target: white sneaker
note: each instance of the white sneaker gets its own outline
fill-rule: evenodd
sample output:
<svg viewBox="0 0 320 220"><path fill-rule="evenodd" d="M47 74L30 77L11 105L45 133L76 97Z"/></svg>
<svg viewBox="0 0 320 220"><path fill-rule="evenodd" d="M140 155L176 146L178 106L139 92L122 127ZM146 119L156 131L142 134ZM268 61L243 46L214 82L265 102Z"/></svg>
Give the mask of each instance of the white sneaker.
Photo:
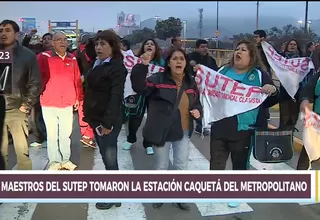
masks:
<svg viewBox="0 0 320 220"><path fill-rule="evenodd" d="M56 162L52 163L49 167L48 170L52 170L55 171L63 169L62 168L61 164Z"/></svg>
<svg viewBox="0 0 320 220"><path fill-rule="evenodd" d="M76 165L70 161L67 162L62 164L62 168L73 171L74 170L77 168L77 165Z"/></svg>
<svg viewBox="0 0 320 220"><path fill-rule="evenodd" d="M153 155L154 153L153 148L151 147L147 147L146 150L146 154L149 155Z"/></svg>
<svg viewBox="0 0 320 220"><path fill-rule="evenodd" d="M32 142L30 145L30 147L41 147L42 144L37 142Z"/></svg>

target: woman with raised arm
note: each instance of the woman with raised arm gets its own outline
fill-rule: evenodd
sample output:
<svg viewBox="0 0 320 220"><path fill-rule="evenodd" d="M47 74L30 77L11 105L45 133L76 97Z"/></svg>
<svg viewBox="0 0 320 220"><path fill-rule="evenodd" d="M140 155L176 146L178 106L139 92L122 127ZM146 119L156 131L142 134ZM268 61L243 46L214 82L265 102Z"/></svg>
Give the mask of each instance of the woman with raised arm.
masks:
<svg viewBox="0 0 320 220"><path fill-rule="evenodd" d="M136 134L142 122L146 108L147 110L148 101L141 93L137 92L137 94L128 97L124 100L135 100L140 103L137 103L137 107L135 109L125 108L126 113L125 114L125 120L123 121L128 121L128 132L127 141L121 144L124 150L130 150L132 145L137 141ZM161 56L160 49L157 43L154 39L148 39L143 42L137 57L143 56L141 55L149 51L151 58L150 63L159 66L164 67L164 61ZM144 140L143 143L147 155L153 155L154 153L152 146ZM142 110L137 110L138 107Z"/></svg>
<svg viewBox="0 0 320 220"><path fill-rule="evenodd" d="M173 150L173 159L172 163L175 170L186 170L188 165L190 144L190 138L193 132L194 123L194 119L199 119L202 115L202 107L199 100L199 93L194 79L188 70L187 55L182 49L172 49L166 59L164 72L155 73L146 79L148 72L148 67L152 58L152 53L148 51L141 56L142 64L138 64L133 67L131 75L132 87L135 92L144 94L148 100L148 113L146 122L143 131L143 137L149 143L153 144L155 153L154 161L156 170L167 170L169 166L169 153L171 145ZM178 207L183 210L189 210L190 208L186 203L177 203ZM160 208L164 203L154 203L153 208Z"/></svg>

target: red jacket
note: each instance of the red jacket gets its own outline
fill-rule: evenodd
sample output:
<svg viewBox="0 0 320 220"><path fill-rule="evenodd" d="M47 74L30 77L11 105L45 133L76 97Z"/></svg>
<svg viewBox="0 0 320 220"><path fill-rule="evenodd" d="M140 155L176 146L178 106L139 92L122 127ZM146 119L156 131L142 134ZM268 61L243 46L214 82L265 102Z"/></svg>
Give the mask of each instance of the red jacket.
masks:
<svg viewBox="0 0 320 220"><path fill-rule="evenodd" d="M84 52L86 45L85 44L81 44L79 47L80 51L83 52L85 53L83 53L85 57L88 62L91 62L91 60L89 56L88 56L86 52ZM78 54L78 50L75 50L73 53L73 54L76 58Z"/></svg>
<svg viewBox="0 0 320 220"><path fill-rule="evenodd" d="M64 60L60 57L53 51L48 51L38 54L37 58L42 78L42 92L40 96L40 100L41 106L62 108L72 106L74 105L76 101L83 101L83 92L79 69L78 64L76 58L68 52Z"/></svg>

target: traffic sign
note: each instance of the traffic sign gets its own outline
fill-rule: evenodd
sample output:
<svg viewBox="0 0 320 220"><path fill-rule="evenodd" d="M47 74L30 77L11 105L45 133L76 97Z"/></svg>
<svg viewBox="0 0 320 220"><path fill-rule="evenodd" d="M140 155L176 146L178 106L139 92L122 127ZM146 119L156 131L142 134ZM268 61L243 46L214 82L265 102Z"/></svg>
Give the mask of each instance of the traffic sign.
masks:
<svg viewBox="0 0 320 220"><path fill-rule="evenodd" d="M30 33L28 32L32 29L35 29L36 27L36 18L22 18L18 20L21 22L22 22L22 32L26 33Z"/></svg>
<svg viewBox="0 0 320 220"><path fill-rule="evenodd" d="M220 34L221 33L217 30L215 33L215 35L217 38Z"/></svg>
<svg viewBox="0 0 320 220"><path fill-rule="evenodd" d="M56 27L71 27L71 22L56 22Z"/></svg>

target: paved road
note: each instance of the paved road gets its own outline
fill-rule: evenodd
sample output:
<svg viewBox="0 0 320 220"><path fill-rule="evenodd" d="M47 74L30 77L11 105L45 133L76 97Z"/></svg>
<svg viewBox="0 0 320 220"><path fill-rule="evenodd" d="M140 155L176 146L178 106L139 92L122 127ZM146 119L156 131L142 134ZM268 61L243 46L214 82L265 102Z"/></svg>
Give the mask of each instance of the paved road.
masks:
<svg viewBox="0 0 320 220"><path fill-rule="evenodd" d="M189 211L181 211L169 204L164 205L161 210L153 210L150 204L135 204L129 203L123 204L121 208L112 208L111 210L103 211L95 209L94 204L33 204L22 203L18 204L4 204L0 205L0 220L55 220L59 219L64 220L161 220L165 219L170 220L268 220L299 220L303 219L312 220L320 220L320 204L305 205L296 203L292 204L263 204L243 203L239 208L230 208L224 203L217 203L213 204L201 203L191 204L192 209ZM74 131L72 137L72 160L78 165L81 170L103 170L103 165L97 150L83 148L79 141L80 136L77 121L74 122ZM119 166L121 170L135 169L136 170L151 170L152 166L153 156L146 155L141 143L141 128L139 134L139 141L133 147L131 151L124 151L119 148ZM207 170L209 166L209 138L202 139L198 136L194 135L190 147L189 170ZM292 170L296 165L298 153L293 160L287 164L262 164L253 159L251 162L251 169L284 170ZM46 165L46 157L45 150L36 148L31 151L34 164L34 169L43 169ZM15 164L13 149L10 153L10 165L12 169ZM123 142L126 138L124 128L119 137L119 142ZM231 169L230 161L226 169ZM314 168L320 168L318 165Z"/></svg>
<svg viewBox="0 0 320 220"><path fill-rule="evenodd" d="M277 111L272 111L270 112L271 114L271 121L270 119L269 123L275 126L279 126L279 112ZM300 139L301 139L302 135L303 124L302 124L301 120L298 120L297 124L295 125L297 126L295 126L298 131L296 131L295 130L294 135Z"/></svg>

